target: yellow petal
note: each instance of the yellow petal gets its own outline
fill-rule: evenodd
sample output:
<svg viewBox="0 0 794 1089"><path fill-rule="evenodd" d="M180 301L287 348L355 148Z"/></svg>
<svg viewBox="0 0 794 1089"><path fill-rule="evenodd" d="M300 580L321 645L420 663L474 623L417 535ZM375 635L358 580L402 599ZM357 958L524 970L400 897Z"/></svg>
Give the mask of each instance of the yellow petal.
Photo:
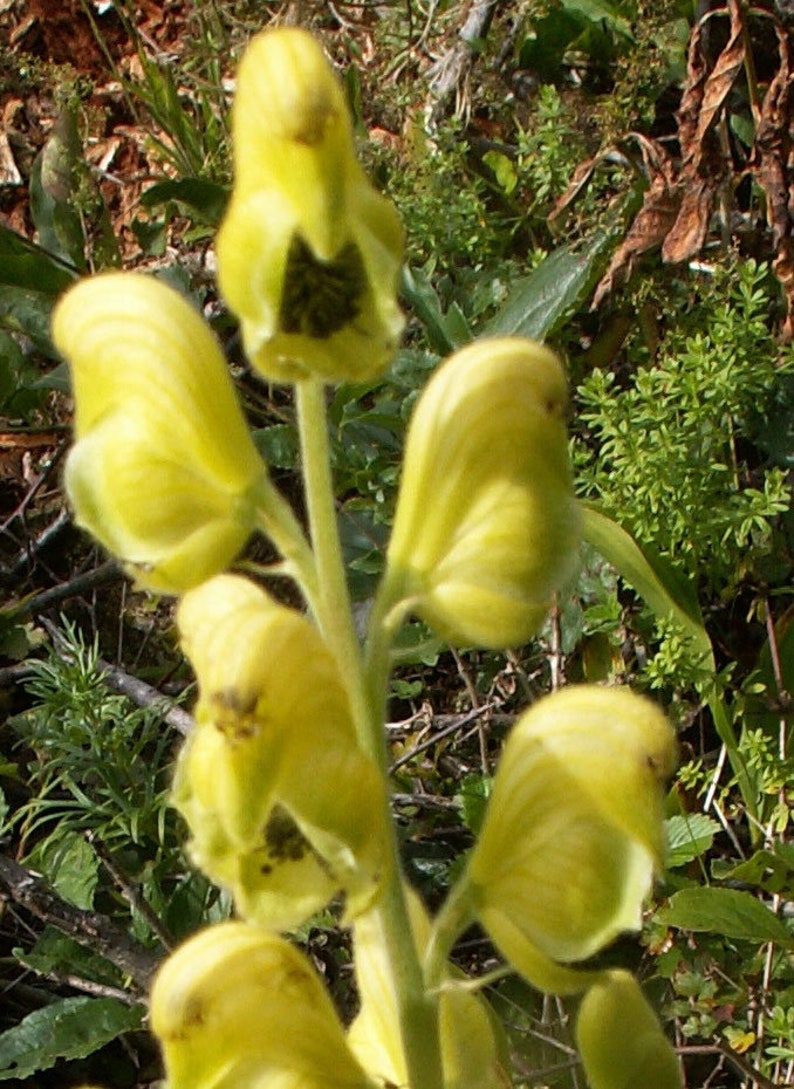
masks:
<svg viewBox="0 0 794 1089"><path fill-rule="evenodd" d="M361 815L381 812L382 781L372 761L358 748L347 695L335 661L316 628L306 617L276 602L247 579L221 575L187 594L179 605L178 622L184 647L198 675L197 729L179 757L174 797L192 832L191 854L208 875L233 890L238 909L247 917L282 930L297 925L343 889L351 916L371 902L383 878L384 831L376 820Z"/></svg>
<svg viewBox="0 0 794 1089"><path fill-rule="evenodd" d="M265 31L253 39L241 63L232 117L235 176L232 198L216 241L220 289L241 322L245 349L254 367L272 380L297 381L314 375L324 380L361 379L380 374L396 348L403 325L395 294L402 259L403 235L396 209L369 185L355 157L352 129L341 85L317 42L305 31L291 27Z"/></svg>
<svg viewBox="0 0 794 1089"><path fill-rule="evenodd" d="M354 925L355 965L361 1008L348 1033L349 1044L362 1064L382 1084L406 1085L407 1072L399 1030L395 981L392 976L387 958L384 932L377 912L372 911L359 916ZM439 1001L439 1026L445 1089L508 1089L510 1081L506 1068L507 1057L500 1030L483 998L457 985L450 969L450 978L444 982ZM418 950L425 951L430 933L430 924L420 900L412 890L406 889L411 924Z"/></svg>
<svg viewBox="0 0 794 1089"><path fill-rule="evenodd" d="M409 428L395 522L388 552L387 578L394 598L410 602L414 610L449 641L495 647L524 642L537 630L549 607L552 595L576 569L581 517L572 492L565 423L567 388L561 364L549 350L523 338L507 338L471 344L448 359L432 377L419 401Z"/></svg>
<svg viewBox="0 0 794 1089"><path fill-rule="evenodd" d="M654 1013L645 999L635 978L625 971L616 970L605 974L586 994L581 1004L576 1024L576 1039L591 1089L680 1089L682 1084L679 1066L674 1050L664 1035Z"/></svg>
<svg viewBox="0 0 794 1089"><path fill-rule="evenodd" d="M542 987L544 967L538 956L563 963L586 959L622 932L640 926L642 901L648 893L662 844L662 785L674 766L674 735L662 712L645 699L623 689L577 686L560 691L538 702L515 726L502 754L482 831L467 868L475 913L514 967Z"/></svg>
<svg viewBox="0 0 794 1089"><path fill-rule="evenodd" d="M201 318L178 293L152 278L126 273L110 273L81 282L68 291L56 307L52 328L55 342L70 364L75 400L75 431L77 442L67 461L65 484L78 521L128 566L142 584L165 592L180 593L226 567L243 546L254 524L253 494L267 472L248 433L219 345Z"/></svg>
<svg viewBox="0 0 794 1089"><path fill-rule="evenodd" d="M151 999L151 1027L163 1047L169 1089L262 1089L265 1085L288 1089L371 1089L371 1083L351 1053L328 995L304 956L282 938L241 922L226 922L197 933L168 958L155 979Z"/></svg>

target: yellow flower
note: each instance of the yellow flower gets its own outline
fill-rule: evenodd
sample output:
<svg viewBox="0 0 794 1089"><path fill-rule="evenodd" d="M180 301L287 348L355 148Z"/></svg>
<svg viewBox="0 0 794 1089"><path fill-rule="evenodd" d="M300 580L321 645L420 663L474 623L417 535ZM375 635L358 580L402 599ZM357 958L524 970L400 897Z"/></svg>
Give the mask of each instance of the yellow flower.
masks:
<svg viewBox="0 0 794 1089"><path fill-rule="evenodd" d="M585 974L565 966L592 956L623 931L640 927L642 904L663 854L663 783L673 772L676 752L673 731L661 711L647 700L626 689L585 686L569 687L541 700L516 723L502 754L481 834L470 859L463 884L473 912L515 969L544 991L578 991L588 984Z"/></svg>
<svg viewBox="0 0 794 1089"><path fill-rule="evenodd" d="M349 1029L348 1040L358 1059L380 1084L407 1086L408 1074L400 1036L397 1007L397 992L386 954L386 940L379 915L373 911L360 915L353 927L356 979L362 1008ZM443 983L439 1000L439 1029L445 1089L506 1089L510 1084L507 1049L500 1026L484 999L464 988L451 967ZM430 924L421 901L412 890L406 889L411 924L415 942L421 954L426 950L430 934Z"/></svg>
<svg viewBox="0 0 794 1089"><path fill-rule="evenodd" d="M155 279L132 273L109 273L79 282L60 299L53 317L54 343L69 362L75 399L75 444L66 463L65 486L78 522L123 562L141 584L162 592L179 593L225 568L242 548L253 527L254 494L267 472L251 440L220 347L204 321L178 293Z"/></svg>
<svg viewBox="0 0 794 1089"><path fill-rule="evenodd" d="M279 604L247 579L222 574L187 594L180 603L177 617L183 645L200 681L195 730L179 757L173 798L191 830L190 852L198 867L233 892L238 911L246 918L281 930L296 926L324 906L341 889L347 894L348 915L363 909L375 895L382 877L383 834L378 821L382 784L374 764L357 746L348 700L336 663L315 626L300 613Z"/></svg>
<svg viewBox="0 0 794 1089"><path fill-rule="evenodd" d="M573 496L566 435L567 385L561 364L549 349L521 337L474 342L449 358L432 377L420 399L408 431L398 503L388 557L386 596L390 602L406 602L442 636L453 642L498 648L528 641L543 621L554 593L575 571L580 533L580 513Z"/></svg>
<svg viewBox="0 0 794 1089"><path fill-rule="evenodd" d="M576 1026L576 1040L591 1089L680 1089L682 1083L678 1061L671 1045L664 1035L653 1011L645 999L635 978L626 971L614 970L604 974L588 991L581 1003Z"/></svg>
<svg viewBox="0 0 794 1089"><path fill-rule="evenodd" d="M343 1030L324 987L303 954L280 937L244 922L225 922L197 933L169 957L155 978L151 998L151 1027L163 1047L168 1089L314 1089L374 1089L347 1045Z"/></svg>
<svg viewBox="0 0 794 1089"><path fill-rule="evenodd" d="M235 181L230 205L216 241L220 290L240 320L246 352L254 367L275 381L295 381L312 376L328 381L369 378L382 372L395 349L404 323L395 296L403 249L402 229L395 208L371 187L355 157L352 128L342 88L319 44L304 29L284 28L263 31L251 41L240 65L232 117Z"/></svg>

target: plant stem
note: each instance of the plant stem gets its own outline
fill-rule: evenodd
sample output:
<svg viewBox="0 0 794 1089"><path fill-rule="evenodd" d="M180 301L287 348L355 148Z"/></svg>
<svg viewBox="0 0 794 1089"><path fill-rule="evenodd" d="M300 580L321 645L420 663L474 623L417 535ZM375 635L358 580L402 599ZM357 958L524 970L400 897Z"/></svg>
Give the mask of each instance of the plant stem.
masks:
<svg viewBox="0 0 794 1089"><path fill-rule="evenodd" d="M315 611L319 591L317 570L314 556L302 528L286 499L272 483L266 474L257 485L253 498L255 504L257 526L274 544L283 557L285 572L291 575L300 586L311 610Z"/></svg>
<svg viewBox="0 0 794 1089"><path fill-rule="evenodd" d="M376 905L385 939L386 952L396 992L399 1024L411 1089L444 1089L438 1028L438 998L424 990L422 970L412 936L405 895L396 832L390 807L384 720L391 628L374 616L374 653L368 655L365 665L354 625L336 518L323 387L319 382L305 381L296 386L297 405L307 509L318 580L316 619L328 645L335 656L350 697L359 743L382 771L382 814L362 815L363 819L381 820L387 857L383 886Z"/></svg>

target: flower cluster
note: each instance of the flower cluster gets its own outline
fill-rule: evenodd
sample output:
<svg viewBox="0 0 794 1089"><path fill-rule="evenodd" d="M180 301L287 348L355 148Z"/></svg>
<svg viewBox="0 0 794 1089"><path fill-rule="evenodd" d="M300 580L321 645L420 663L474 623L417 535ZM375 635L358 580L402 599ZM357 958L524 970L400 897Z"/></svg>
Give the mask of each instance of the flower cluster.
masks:
<svg viewBox="0 0 794 1089"><path fill-rule="evenodd" d="M403 879L389 804L382 720L391 643L402 619L414 613L449 642L500 649L529 641L576 568L581 517L573 495L566 436L567 384L561 362L547 348L519 337L476 342L441 364L418 401L408 432L393 532L364 652L355 639L338 547L328 466L316 464L325 426L306 436L326 382L377 377L387 365L403 327L395 289L402 256L402 230L395 211L370 185L358 164L342 88L317 42L301 30L281 29L255 37L241 65L233 116L235 186L217 242L220 289L241 325L249 362L267 379L294 383L300 409L309 535L275 488L251 439L216 338L189 302L157 279L119 272L86 280L69 290L54 314L54 339L71 368L76 405L74 444L64 478L75 516L146 588L179 596L176 625L199 684L194 729L178 758L172 799L187 823L192 861L232 895L237 918L195 934L166 961L153 986L150 1025L162 1044L168 1089L365 1089L391 1085L428 1089L505 1089L510 1063L500 1026L476 987L449 963L453 943L471 922L479 921L512 968L545 992L584 994L576 1033L591 1089L676 1089L676 1058L633 977L580 965L625 930L635 928L662 852L661 793L676 754L672 730L655 706L628 691L576 686L542 699L518 721L505 747L480 838L441 912L432 920ZM283 936L339 896L353 930L360 1013L346 1030L311 965ZM308 612L285 606L245 576L226 573L255 529L269 534L307 600Z"/></svg>

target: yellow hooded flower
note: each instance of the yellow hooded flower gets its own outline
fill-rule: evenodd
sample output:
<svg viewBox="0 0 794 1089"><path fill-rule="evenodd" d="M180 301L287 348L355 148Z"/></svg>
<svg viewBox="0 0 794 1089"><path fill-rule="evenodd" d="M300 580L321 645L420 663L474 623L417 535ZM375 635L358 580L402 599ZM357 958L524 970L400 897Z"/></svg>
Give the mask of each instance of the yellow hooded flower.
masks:
<svg viewBox="0 0 794 1089"><path fill-rule="evenodd" d="M661 711L647 700L625 689L583 685L567 688L541 700L520 719L511 732L500 761L483 827L462 882L470 907L512 966L544 991L578 991L587 986L587 975L565 966L590 957L623 931L640 927L642 903L663 853L663 783L673 772L676 748L672 729Z"/></svg>
<svg viewBox="0 0 794 1089"><path fill-rule="evenodd" d="M680 1089L682 1083L679 1065L674 1050L662 1031L655 1014L645 999L637 981L630 973L620 970L606 972L590 989L581 1002L576 1025L576 1040L591 1089Z"/></svg>
<svg viewBox="0 0 794 1089"><path fill-rule="evenodd" d="M275 381L295 381L311 376L328 381L369 378L382 372L395 349L404 323L395 298L403 245L402 229L395 208L371 187L355 157L352 128L343 91L319 44L303 29L283 28L261 32L249 45L240 65L232 117L235 181L230 205L216 241L219 283L226 300L241 322L245 350L254 367Z"/></svg>
<svg viewBox="0 0 794 1089"><path fill-rule="evenodd" d="M324 987L305 957L285 940L258 927L240 922L225 922L197 933L169 957L154 980L151 998L151 1027L163 1047L167 1089L338 1089L375 1089L347 1045L343 1030Z"/></svg>
<svg viewBox="0 0 794 1089"><path fill-rule="evenodd" d="M179 757L173 799L191 829L190 851L195 863L213 879L232 890L238 911L245 917L280 930L296 926L325 905L340 890L346 891L348 914L355 914L373 899L382 878L383 835L379 824L381 780L372 761L358 748L347 697L335 661L315 626L301 614L278 603L245 578L222 574L187 594L180 603L177 617L183 645L200 681L195 730Z"/></svg>
<svg viewBox="0 0 794 1089"><path fill-rule="evenodd" d="M362 1008L348 1032L349 1043L360 1062L376 1079L379 1084L408 1085L408 1074L399 1031L396 985L390 970L381 920L377 912L370 911L357 918L353 928L356 978ZM451 966L439 997L439 1029L445 1089L507 1089L510 1085L507 1050L501 1027L484 999L460 986ZM411 889L405 889L414 938L420 952L426 950L430 934L430 923L419 898Z"/></svg>
<svg viewBox="0 0 794 1089"><path fill-rule="evenodd" d="M177 292L153 278L131 273L109 273L79 282L62 297L53 314L53 339L69 363L75 400L75 444L66 462L65 487L79 524L90 531L108 550L117 555L141 584L162 592L179 593L227 567L242 548L253 527L254 493L267 471L251 440L220 347L205 322Z"/></svg>
<svg viewBox="0 0 794 1089"><path fill-rule="evenodd" d="M528 641L543 621L554 593L575 571L580 533L580 513L573 496L566 435L567 384L559 359L543 346L522 338L505 338L472 343L449 358L432 377L419 401L408 430L400 490L388 558L386 594L390 603L402 600L450 642L498 648Z"/></svg>

